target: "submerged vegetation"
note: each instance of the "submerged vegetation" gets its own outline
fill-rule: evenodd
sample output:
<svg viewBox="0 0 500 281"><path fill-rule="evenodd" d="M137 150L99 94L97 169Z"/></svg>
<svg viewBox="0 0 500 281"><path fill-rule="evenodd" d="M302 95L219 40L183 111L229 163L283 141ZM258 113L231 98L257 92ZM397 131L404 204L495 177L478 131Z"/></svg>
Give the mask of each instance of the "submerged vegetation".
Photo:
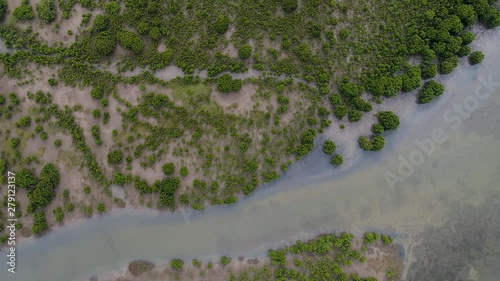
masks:
<svg viewBox="0 0 500 281"><path fill-rule="evenodd" d="M444 86L433 80L437 75L451 73L462 58L472 64L482 63L485 55L469 46L476 39L470 28L476 23L490 29L500 25L500 13L492 1L439 0L435 1L331 1L309 0L256 1L244 0L211 1L207 0L158 1L148 0L100 1L24 1L10 8L6 0L0 0L0 39L9 51L0 53L2 87L0 89L1 171L16 171L26 203L19 207L23 213L37 216L31 232L38 234L45 232L44 222L64 221L64 213L82 210L84 216L105 213L106 207L126 203L115 199L109 185L117 185L138 198L127 203L172 210L180 206L202 210L208 205L226 205L235 203L240 196L252 193L261 184L279 178L293 162L320 146L333 165L338 166L344 162L342 147L334 137L355 122L364 122L374 115L379 122L357 140L362 150L379 151L385 146L384 132L397 129L400 124L399 116L387 110L375 112L373 103L384 105L384 100L415 90L417 103L428 103L445 93ZM60 186L63 179L68 176L79 177L76 187ZM323 144L317 144L317 136L326 131L335 136ZM61 196L62 188L71 188L71 196ZM82 186L92 187L92 193L83 193ZM82 21L74 8L78 3Z"/></svg>

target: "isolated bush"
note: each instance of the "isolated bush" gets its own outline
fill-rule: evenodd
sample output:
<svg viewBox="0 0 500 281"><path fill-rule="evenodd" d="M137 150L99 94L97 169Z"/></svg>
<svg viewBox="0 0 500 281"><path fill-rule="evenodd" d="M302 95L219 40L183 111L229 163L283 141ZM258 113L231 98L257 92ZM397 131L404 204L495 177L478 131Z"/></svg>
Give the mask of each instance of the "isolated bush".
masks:
<svg viewBox="0 0 500 281"><path fill-rule="evenodd" d="M180 168L180 174L182 177L186 177L188 174L188 168L184 166Z"/></svg>
<svg viewBox="0 0 500 281"><path fill-rule="evenodd" d="M340 105L342 101L341 96L338 94L331 94L329 97L329 99L332 105Z"/></svg>
<svg viewBox="0 0 500 281"><path fill-rule="evenodd" d="M101 203L98 203L96 209L99 214L101 214L105 212L105 204L103 202L99 202Z"/></svg>
<svg viewBox="0 0 500 281"><path fill-rule="evenodd" d="M174 173L175 169L175 167L173 163L167 163L163 165L162 168L163 173L168 176L168 175L172 175Z"/></svg>
<svg viewBox="0 0 500 281"><path fill-rule="evenodd" d="M430 82L426 82L422 88L419 93L418 100L419 103L427 103L434 99L435 97L439 96L444 92L445 88L444 86L437 82L433 81L428 81Z"/></svg>
<svg viewBox="0 0 500 281"><path fill-rule="evenodd" d="M171 259L170 265L173 269L180 270L181 270L184 264L183 260L179 259L173 259L172 261Z"/></svg>
<svg viewBox="0 0 500 281"><path fill-rule="evenodd" d="M382 111L378 113L377 112L377 117L380 124L383 126L384 130L393 130L398 128L400 123L399 118L397 115L390 111Z"/></svg>
<svg viewBox="0 0 500 281"><path fill-rule="evenodd" d="M334 110L333 114L340 120L342 120L343 117L348 114L348 108L344 105L338 105Z"/></svg>
<svg viewBox="0 0 500 281"><path fill-rule="evenodd" d="M121 45L126 48L131 49L134 53L138 54L142 52L143 50L144 44L140 36L133 32L126 30L121 30L117 35L117 39L120 44Z"/></svg>
<svg viewBox="0 0 500 281"><path fill-rule="evenodd" d="M336 154L334 155L333 155L331 159L331 163L336 166L338 166L342 164L343 164L343 159L342 155Z"/></svg>
<svg viewBox="0 0 500 281"><path fill-rule="evenodd" d="M478 64L482 62L484 58L484 54L482 52L478 51L474 52L469 55L469 63L472 65Z"/></svg>
<svg viewBox="0 0 500 281"><path fill-rule="evenodd" d="M103 92L102 86L97 86L91 89L93 90L90 91L90 95L93 99L100 100L102 97L104 93Z"/></svg>
<svg viewBox="0 0 500 281"><path fill-rule="evenodd" d="M110 152L107 157L109 165L110 164L119 164L122 162L123 158L123 156L122 151L118 150L113 150L115 151Z"/></svg>
<svg viewBox="0 0 500 281"><path fill-rule="evenodd" d="M361 112L357 110L349 110L348 115L348 120L351 122L357 122L361 119L363 115L362 112Z"/></svg>
<svg viewBox="0 0 500 281"><path fill-rule="evenodd" d="M336 145L333 141L329 140L326 140L323 145L323 152L326 154L331 154L335 151L336 147Z"/></svg>
<svg viewBox="0 0 500 281"><path fill-rule="evenodd" d="M56 222L61 222L63 220L64 216L64 215L63 211L61 207L58 207L54 209L53 212L55 216Z"/></svg>
<svg viewBox="0 0 500 281"><path fill-rule="evenodd" d="M372 138L372 149L373 151L377 151L381 150L384 146L385 144L385 140L383 136L379 135L374 135Z"/></svg>
<svg viewBox="0 0 500 281"><path fill-rule="evenodd" d="M219 15L215 22L214 23L213 27L216 32L220 34L221 34L225 33L228 29L229 28L230 18L226 15Z"/></svg>
<svg viewBox="0 0 500 281"><path fill-rule="evenodd" d="M384 132L384 127L380 124L373 124L371 129L374 134L380 134Z"/></svg>
<svg viewBox="0 0 500 281"><path fill-rule="evenodd" d="M35 15L34 14L33 10L30 5L28 1L29 0L23 0L21 3L21 5L15 8L13 12L13 16L18 20L22 21L26 20L30 20L34 18Z"/></svg>
<svg viewBox="0 0 500 281"><path fill-rule="evenodd" d="M242 85L242 81L239 79L233 79L231 75L229 74L225 74L218 78L217 82L217 86L218 90L224 93L227 93L237 91L241 89Z"/></svg>
<svg viewBox="0 0 500 281"><path fill-rule="evenodd" d="M48 228L48 226L45 218L45 214L42 212L32 215L34 220L33 225L31 229L31 232L36 235L40 235L44 233Z"/></svg>
<svg viewBox="0 0 500 281"><path fill-rule="evenodd" d="M117 38L113 34L108 31L103 31L96 35L95 40L95 42L90 46L93 48L93 52L97 57L108 56L115 50L116 44L116 40Z"/></svg>
<svg viewBox="0 0 500 281"><path fill-rule="evenodd" d="M15 123L16 127L21 128L29 127L31 124L31 120L30 116L25 116L21 118Z"/></svg>
<svg viewBox="0 0 500 281"><path fill-rule="evenodd" d="M360 136L358 139L358 143L360 147L361 148L366 151L368 151L372 150L372 144L370 140L366 137L364 136Z"/></svg>
<svg viewBox="0 0 500 281"><path fill-rule="evenodd" d="M250 45L246 44L239 47L238 52L239 57L244 60L249 58L251 55L252 51L252 47Z"/></svg>
<svg viewBox="0 0 500 281"><path fill-rule="evenodd" d="M51 86L56 86L58 84L57 80L53 78L49 78L48 80L48 84Z"/></svg>
<svg viewBox="0 0 500 281"><path fill-rule="evenodd" d="M56 18L57 13L56 9L56 5L54 0L41 0L36 6L36 10L39 18L46 23L50 23L54 21Z"/></svg>
<svg viewBox="0 0 500 281"><path fill-rule="evenodd" d="M230 257L222 256L220 261L221 265L228 265L231 261L232 259Z"/></svg>

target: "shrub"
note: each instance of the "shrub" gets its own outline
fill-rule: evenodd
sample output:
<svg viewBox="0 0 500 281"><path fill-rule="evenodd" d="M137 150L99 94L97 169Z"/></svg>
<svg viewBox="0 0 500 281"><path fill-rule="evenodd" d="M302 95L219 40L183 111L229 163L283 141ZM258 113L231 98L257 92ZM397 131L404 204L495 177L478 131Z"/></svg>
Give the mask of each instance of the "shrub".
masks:
<svg viewBox="0 0 500 281"><path fill-rule="evenodd" d="M448 74L452 72L458 65L459 59L458 61L458 57L454 56L451 56L453 57L443 59L440 64L440 72L443 74Z"/></svg>
<svg viewBox="0 0 500 281"><path fill-rule="evenodd" d="M230 18L226 15L224 15L220 14L214 23L213 27L216 32L220 34L221 34L225 33L228 29L229 28Z"/></svg>
<svg viewBox="0 0 500 281"><path fill-rule="evenodd" d="M91 192L91 188L88 186L84 186L84 188L83 189L85 194L90 194Z"/></svg>
<svg viewBox="0 0 500 281"><path fill-rule="evenodd" d="M107 107L109 103L108 99L104 98L103 97L100 101L101 106L103 107Z"/></svg>
<svg viewBox="0 0 500 281"><path fill-rule="evenodd" d="M323 151L324 153L329 155L333 153L334 152L336 148L336 144L332 141L330 140L326 140L323 145Z"/></svg>
<svg viewBox="0 0 500 281"><path fill-rule="evenodd" d="M373 124L372 127L372 132L375 134L380 134L384 132L384 127L380 124Z"/></svg>
<svg viewBox="0 0 500 281"><path fill-rule="evenodd" d="M174 173L175 169L175 167L173 163L167 163L163 165L162 168L163 173L168 176L168 175L172 175Z"/></svg>
<svg viewBox="0 0 500 281"><path fill-rule="evenodd" d="M16 182L18 186L26 189L29 190L35 187L37 183L37 179L31 170L24 168L23 167L16 175Z"/></svg>
<svg viewBox="0 0 500 281"><path fill-rule="evenodd" d="M351 102L355 109L364 112L368 112L372 110L373 108L371 103L367 102L363 99L359 97L355 97L351 99Z"/></svg>
<svg viewBox="0 0 500 281"><path fill-rule="evenodd" d="M99 202L101 203L98 203L96 208L98 213L101 214L105 212L105 204L103 202Z"/></svg>
<svg viewBox="0 0 500 281"><path fill-rule="evenodd" d="M482 62L484 58L484 54L482 52L478 51L474 52L469 55L469 62L471 65L475 65L480 63Z"/></svg>
<svg viewBox="0 0 500 281"><path fill-rule="evenodd" d="M242 81L239 79L233 79L231 75L229 74L225 74L218 78L217 82L217 86L218 90L224 93L227 93L237 91L241 89L242 85Z"/></svg>
<svg viewBox="0 0 500 281"><path fill-rule="evenodd" d="M13 16L18 20L22 21L26 20L30 20L34 18L34 16L35 16L33 11L27 0L23 0L20 6L16 7L13 12Z"/></svg>
<svg viewBox="0 0 500 281"><path fill-rule="evenodd" d="M455 14L461 21L465 26L469 26L477 20L477 14L475 11L473 6L464 4L460 4L462 5L458 5L455 9Z"/></svg>
<svg viewBox="0 0 500 281"><path fill-rule="evenodd" d="M109 2L105 4L104 9L109 15L118 15L120 12L121 7L119 6L121 5L116 2Z"/></svg>
<svg viewBox="0 0 500 281"><path fill-rule="evenodd" d="M366 151L368 151L372 150L372 144L370 140L366 137L364 136L360 136L358 139L358 143L361 148Z"/></svg>
<svg viewBox="0 0 500 281"><path fill-rule="evenodd" d="M66 203L64 206L65 211L68 212L72 212L74 209L74 204L72 203Z"/></svg>
<svg viewBox="0 0 500 281"><path fill-rule="evenodd" d="M172 261L171 259L170 265L173 269L180 270L181 270L184 264L183 260L179 259L173 259Z"/></svg>
<svg viewBox="0 0 500 281"><path fill-rule="evenodd" d="M437 74L437 65L435 64L428 64L426 65L422 65L421 74L422 79L429 79L435 77Z"/></svg>
<svg viewBox="0 0 500 281"><path fill-rule="evenodd" d="M99 109L94 109L92 112L93 117L95 118L99 118L101 117L101 113Z"/></svg>
<svg viewBox="0 0 500 281"><path fill-rule="evenodd" d="M357 122L361 119L363 115L362 112L361 112L357 110L349 110L348 114L348 118L350 122Z"/></svg>
<svg viewBox="0 0 500 281"><path fill-rule="evenodd" d="M29 127L31 124L31 120L30 116L25 116L21 118L15 123L16 127L21 128Z"/></svg>
<svg viewBox="0 0 500 281"><path fill-rule="evenodd" d="M370 244L374 243L379 239L379 235L377 233L373 232L366 232L364 236L364 243L366 244Z"/></svg>
<svg viewBox="0 0 500 281"><path fill-rule="evenodd" d="M117 39L120 44L121 45L126 48L131 49L134 53L138 54L142 52L143 50L144 44L140 36L133 32L126 30L121 30L117 35Z"/></svg>
<svg viewBox="0 0 500 281"><path fill-rule="evenodd" d="M55 1L53 0L41 0L36 6L36 10L40 19L46 23L50 23L54 21L56 18L57 13L56 8Z"/></svg>
<svg viewBox="0 0 500 281"><path fill-rule="evenodd" d="M459 36L461 39L462 37L462 43L463 45L467 45L471 43L475 40L475 34L470 31L463 31Z"/></svg>
<svg viewBox="0 0 500 281"><path fill-rule="evenodd" d="M193 259L192 262L193 266L197 268L200 268L202 266L202 262L198 261L197 259Z"/></svg>
<svg viewBox="0 0 500 281"><path fill-rule="evenodd" d="M314 140L316 136L317 132L313 129L309 129L301 135L301 144L297 147L296 152L299 157L305 155L311 151L313 149L314 145Z"/></svg>
<svg viewBox="0 0 500 281"><path fill-rule="evenodd" d="M341 29L343 30L340 30L339 35L340 39L344 39L349 38L347 37L351 34L350 33L348 30L344 29Z"/></svg>
<svg viewBox="0 0 500 281"><path fill-rule="evenodd" d="M405 91L410 91L416 89L420 87L421 81L421 71L419 66L415 66L407 69L406 73L402 75L402 90Z"/></svg>
<svg viewBox="0 0 500 281"><path fill-rule="evenodd" d="M462 57L468 56L471 52L472 51L471 47L467 46L462 46L458 52L457 51L457 56Z"/></svg>
<svg viewBox="0 0 500 281"><path fill-rule="evenodd" d="M53 78L49 78L48 80L48 84L51 86L56 86L58 84L57 80Z"/></svg>
<svg viewBox="0 0 500 281"><path fill-rule="evenodd" d="M329 99L332 105L340 105L342 101L341 98L342 97L338 94L331 94L329 97Z"/></svg>
<svg viewBox="0 0 500 281"><path fill-rule="evenodd" d="M103 31L96 35L95 39L92 45L91 46L93 54L98 57L107 56L113 53L114 50L116 46L116 36L111 33L108 31Z"/></svg>
<svg viewBox="0 0 500 281"><path fill-rule="evenodd" d="M54 142L54 146L56 147L60 147L62 145L62 141L60 139L56 139Z"/></svg>
<svg viewBox="0 0 500 281"><path fill-rule="evenodd" d="M56 222L61 222L63 220L64 216L64 215L63 211L61 207L58 207L54 209L53 212L56 218Z"/></svg>
<svg viewBox="0 0 500 281"><path fill-rule="evenodd" d="M297 8L298 4L297 5L297 0L282 0L282 8L286 13L290 13L294 12Z"/></svg>
<svg viewBox="0 0 500 281"><path fill-rule="evenodd" d="M398 128L400 123L399 118L397 115L392 112L388 111L382 111L377 114L377 116L379 123L383 126L384 130L393 130Z"/></svg>
<svg viewBox="0 0 500 281"><path fill-rule="evenodd" d="M94 87L91 91L91 93L90 93L92 98L100 100L103 96L103 90L102 86L98 86Z"/></svg>
<svg viewBox="0 0 500 281"><path fill-rule="evenodd" d="M93 30L97 32L100 32L105 30L108 29L109 23L109 21L108 16L100 14L99 14L95 16L93 23Z"/></svg>
<svg viewBox="0 0 500 281"><path fill-rule="evenodd" d="M6 0L0 0L0 23L3 22L8 7L7 2Z"/></svg>
<svg viewBox="0 0 500 281"><path fill-rule="evenodd" d="M48 228L47 222L46 221L45 214L42 212L41 212L33 215L34 222L32 228L31 227L31 232L36 235L40 235L44 233Z"/></svg>
<svg viewBox="0 0 500 281"><path fill-rule="evenodd" d="M63 194L63 198L66 200L68 200L70 195L70 193L68 189L64 189Z"/></svg>
<svg viewBox="0 0 500 281"><path fill-rule="evenodd" d="M243 60L244 60L248 59L251 55L252 51L252 47L250 45L246 44L239 47L238 52L239 57Z"/></svg>
<svg viewBox="0 0 500 281"><path fill-rule="evenodd" d="M109 165L110 164L119 164L121 163L123 159L123 155L121 151L119 150L115 150L111 152L110 152L107 157Z"/></svg>
<svg viewBox="0 0 500 281"><path fill-rule="evenodd" d="M223 265L228 265L231 261L232 259L230 257L222 256L220 262Z"/></svg>
<svg viewBox="0 0 500 281"><path fill-rule="evenodd" d="M342 155L336 154L334 155L333 155L331 159L331 163L336 166L338 166L342 164L343 164L343 159Z"/></svg>
<svg viewBox="0 0 500 281"><path fill-rule="evenodd" d="M180 168L180 174L182 177L186 177L188 174L188 168L184 166Z"/></svg>
<svg viewBox="0 0 500 281"><path fill-rule="evenodd" d="M379 135L376 135L372 137L372 149L373 151L377 151L381 150L384 146L385 144L385 140L383 136Z"/></svg>
<svg viewBox="0 0 500 281"><path fill-rule="evenodd" d="M393 238L389 236L387 236L383 234L382 234L380 238L381 238L382 242L387 245L389 245L393 242Z"/></svg>
<svg viewBox="0 0 500 281"><path fill-rule="evenodd" d="M348 113L348 108L344 105L340 105L336 107L333 114L340 120Z"/></svg>
<svg viewBox="0 0 500 281"><path fill-rule="evenodd" d="M423 87L420 91L418 98L419 103L427 103L443 93L445 89L444 86L437 82L433 81L430 81L425 83Z"/></svg>
<svg viewBox="0 0 500 281"><path fill-rule="evenodd" d="M20 140L19 138L15 138L15 137L11 139L10 142L10 147L14 149L18 147L17 146L20 144Z"/></svg>

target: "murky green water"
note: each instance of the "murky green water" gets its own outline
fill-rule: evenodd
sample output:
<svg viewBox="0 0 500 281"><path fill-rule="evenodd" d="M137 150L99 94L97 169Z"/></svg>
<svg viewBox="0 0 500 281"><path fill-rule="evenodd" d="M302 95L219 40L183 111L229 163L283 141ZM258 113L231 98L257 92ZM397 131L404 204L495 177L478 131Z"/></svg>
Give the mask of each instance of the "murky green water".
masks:
<svg viewBox="0 0 500 281"><path fill-rule="evenodd" d="M28 241L18 247L17 274L6 273L7 264L0 272L0 280L25 281L60 281L87 280L90 276L123 267L130 261L137 258L164 261L174 258L206 257L224 255L264 256L268 248L282 245L298 239L306 239L324 231L349 231L360 233L371 229L394 234L405 249L406 280L497 280L500 257L500 70L500 30L491 31L481 45L487 59L482 65L464 68L445 78L447 92L432 105L418 106L410 105L402 117L402 128L387 137L386 149L379 153L361 153L353 156L342 170L331 169L326 156L317 151L293 167L285 177L275 184L263 187L255 194L228 208L212 208L202 213L159 214L153 211L123 211L58 230L41 239ZM416 145L415 140L433 139L434 150L427 155ZM453 112L455 106L466 105L462 115ZM406 160L415 163L398 171ZM389 184L388 177L397 182L393 185Z"/></svg>

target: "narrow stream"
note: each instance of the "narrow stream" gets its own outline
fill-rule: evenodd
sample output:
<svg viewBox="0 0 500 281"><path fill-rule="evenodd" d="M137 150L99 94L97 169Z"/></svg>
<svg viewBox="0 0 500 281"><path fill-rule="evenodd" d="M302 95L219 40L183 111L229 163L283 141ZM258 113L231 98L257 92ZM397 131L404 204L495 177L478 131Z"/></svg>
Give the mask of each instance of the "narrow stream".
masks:
<svg viewBox="0 0 500 281"><path fill-rule="evenodd" d="M257 192L234 206L209 208L203 213L186 211L170 214L149 210L124 210L62 228L40 239L32 239L22 243L18 248L17 273L13 275L0 269L0 280L25 281L86 281L93 275L121 269L133 259L142 258L162 262L175 258L209 258L223 255L252 257L264 256L270 247L277 247L299 239L307 239L325 231L349 231L360 234L369 229L394 234L404 250L406 280L477 280L498 280L500 251L500 86L500 29L490 31L473 46L485 52L486 60L482 65L461 67L443 80L448 91L430 105L409 104L401 116L401 128L387 136L386 149L378 153L358 151L342 169L333 169L324 155L318 150L293 166L281 180L259 188ZM427 156L415 142L426 142ZM455 112L460 105L465 105L463 116ZM390 184L389 176L397 183Z"/></svg>

